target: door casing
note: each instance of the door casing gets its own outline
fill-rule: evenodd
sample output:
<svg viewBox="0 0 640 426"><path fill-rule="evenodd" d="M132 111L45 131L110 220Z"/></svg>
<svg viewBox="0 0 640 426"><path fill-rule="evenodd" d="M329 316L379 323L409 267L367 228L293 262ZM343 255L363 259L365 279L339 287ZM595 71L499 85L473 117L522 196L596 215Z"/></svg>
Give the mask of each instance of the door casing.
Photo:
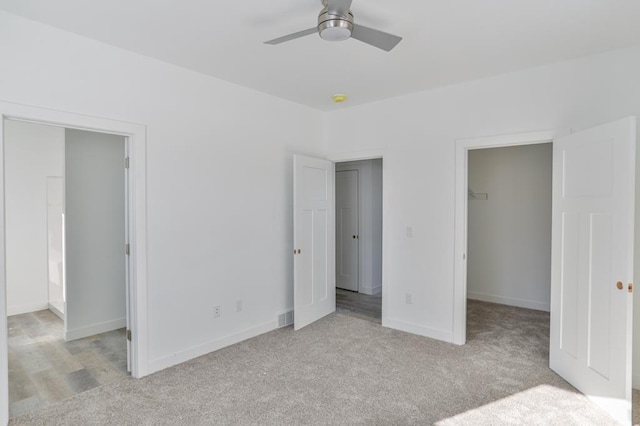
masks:
<svg viewBox="0 0 640 426"><path fill-rule="evenodd" d="M467 275L467 237L468 209L467 205L468 175L468 151L474 149L494 148L545 143L552 143L553 139L563 134L556 131L540 131L542 132L523 133L519 134L456 140L455 218L454 267L453 344L464 345L466 341Z"/></svg>
<svg viewBox="0 0 640 426"><path fill-rule="evenodd" d="M4 188L4 123L7 119L25 121L54 126L121 135L127 139L127 154L129 158L129 181L126 189L127 199L127 211L129 222L129 243L131 248L129 259L129 289L128 296L131 303L129 315L132 335L131 348L131 372L133 377L139 378L149 374L148 357L147 291L146 202L146 127L141 124L125 122L25 105L4 102L0 102L0 188ZM5 221L5 195L3 189L0 195L0 242L0 330L6 330L0 333L0 423L6 424L8 420L8 357L6 295L6 237L4 225Z"/></svg>

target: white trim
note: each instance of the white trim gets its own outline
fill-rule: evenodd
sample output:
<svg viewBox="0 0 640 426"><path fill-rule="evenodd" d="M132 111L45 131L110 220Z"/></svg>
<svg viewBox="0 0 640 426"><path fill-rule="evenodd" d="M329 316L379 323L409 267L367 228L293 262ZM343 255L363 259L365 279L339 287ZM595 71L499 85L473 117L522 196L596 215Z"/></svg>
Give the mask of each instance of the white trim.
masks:
<svg viewBox="0 0 640 426"><path fill-rule="evenodd" d="M375 295L381 292L382 290L382 285L377 285L373 287L368 287L362 286L359 291L361 293L369 295Z"/></svg>
<svg viewBox="0 0 640 426"><path fill-rule="evenodd" d="M632 379L632 388L635 389L640 389L640 374L633 374Z"/></svg>
<svg viewBox="0 0 640 426"><path fill-rule="evenodd" d="M380 293L382 290L382 285L380 284L381 285L377 285L372 288L371 289L371 295L375 295Z"/></svg>
<svg viewBox="0 0 640 426"><path fill-rule="evenodd" d="M64 321L64 313L54 305L50 303L48 303L48 310L49 310L59 318L63 321Z"/></svg>
<svg viewBox="0 0 640 426"><path fill-rule="evenodd" d="M7 316L11 316L16 315L33 312L49 309L49 305L47 301L42 303L34 303L22 305L7 307Z"/></svg>
<svg viewBox="0 0 640 426"><path fill-rule="evenodd" d="M546 302L541 302L523 299L506 297L487 294L484 293L472 292L467 291L467 299L471 299L476 300L518 307L548 312L550 311L550 303Z"/></svg>
<svg viewBox="0 0 640 426"><path fill-rule="evenodd" d="M66 331L64 337L65 341L69 341L83 338L91 336L98 334L120 329L126 327L126 318L121 318L119 319L113 320L91 325L82 327L75 329Z"/></svg>
<svg viewBox="0 0 640 426"><path fill-rule="evenodd" d="M0 173L0 188L1 192L0 201L0 233L3 244L0 244L0 328L0 424L7 425L9 418L9 398L8 375L8 337L7 316L6 263L5 247L6 243L6 235L5 228L6 224L5 215L5 200L4 191L5 187L4 166L4 119L0 114L0 167L2 167L2 173Z"/></svg>
<svg viewBox="0 0 640 426"><path fill-rule="evenodd" d="M416 324L397 320L386 319L382 323L383 326L414 334L430 338L447 342L453 342L453 334L448 330L431 328Z"/></svg>
<svg viewBox="0 0 640 426"><path fill-rule="evenodd" d="M358 151L354 152L336 153L331 155L327 159L335 163L339 162L360 161L374 159L383 159L386 154L386 150L382 149L380 150Z"/></svg>
<svg viewBox="0 0 640 426"><path fill-rule="evenodd" d="M387 238L388 220L389 209L388 202L388 169L386 157L387 153L385 149L361 151L342 153L336 153L328 156L329 161L338 162L357 161L373 159L382 159L382 241L382 280L380 292L382 292L381 309L381 322L384 327L395 328L393 325L386 325L389 323L387 306L390 295L390 290L388 276L387 272L389 268L387 263L389 258Z"/></svg>
<svg viewBox="0 0 640 426"><path fill-rule="evenodd" d="M461 345L466 343L466 330L467 264L466 260L467 244L467 188L468 150L475 149L514 146L553 142L552 141L561 134L554 130L536 132L465 139L457 139L455 145L455 212L454 221L455 225L454 248L454 287L453 310L453 343Z"/></svg>
<svg viewBox="0 0 640 426"><path fill-rule="evenodd" d="M132 346L132 377L139 378L149 374L148 361L147 285L146 160L146 127L142 124L132 123L38 107L0 101L0 186L1 190L0 197L0 253L0 330L5 330L0 332L0 423L8 422L8 354L6 326L6 253L4 181L4 120L9 119L47 124L55 126L121 135L128 138L130 163L129 202L130 238L131 249L130 262L130 294L132 306L131 314Z"/></svg>
<svg viewBox="0 0 640 426"><path fill-rule="evenodd" d="M198 357L224 348L229 346L274 330L278 328L278 320L269 321L233 334L201 344L165 357L150 361L149 366L151 373L156 372L193 359Z"/></svg>

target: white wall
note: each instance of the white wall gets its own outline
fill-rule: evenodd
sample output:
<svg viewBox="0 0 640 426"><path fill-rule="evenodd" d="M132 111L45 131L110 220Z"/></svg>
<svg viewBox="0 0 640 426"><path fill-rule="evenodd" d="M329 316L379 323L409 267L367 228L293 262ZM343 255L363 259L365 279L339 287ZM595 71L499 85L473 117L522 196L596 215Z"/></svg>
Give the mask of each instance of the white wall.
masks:
<svg viewBox="0 0 640 426"><path fill-rule="evenodd" d="M66 129L65 138L65 241L66 273L65 340L72 340L124 327L126 323L125 262L125 185L124 172L125 142L122 136Z"/></svg>
<svg viewBox="0 0 640 426"><path fill-rule="evenodd" d="M47 242L47 176L63 176L64 129L15 121L6 121L5 126L5 135L7 142L5 146L5 196L6 208L7 314L12 315L40 310L48 308L48 265Z"/></svg>
<svg viewBox="0 0 640 426"><path fill-rule="evenodd" d="M242 339L277 327L277 314L293 308L292 213L292 153L323 156L322 115L318 111L125 51L5 13L0 11L0 100L144 124L147 130L147 206L149 369L154 371ZM214 305L221 305L221 318L213 318ZM237 299L243 300L243 312L235 313Z"/></svg>
<svg viewBox="0 0 640 426"><path fill-rule="evenodd" d="M332 133L324 136L331 158L375 151L384 151L385 193L385 310L383 324L451 341L453 322L454 240L455 139L470 138L553 129L583 129L631 115L640 116L640 46L617 51L396 98L386 101L341 110L329 114L325 121L331 123ZM640 339L634 338L636 385L640 376ZM640 332L640 307L636 302L635 330ZM413 226L413 238L406 238L407 225ZM640 220L636 228L636 242L640 242ZM406 304L406 293L412 293L413 304ZM640 249L636 249L636 265L640 265ZM636 208L636 217L640 217L640 208ZM640 177L635 187L640 190Z"/></svg>
<svg viewBox="0 0 640 426"><path fill-rule="evenodd" d="M367 160L337 163L335 171L358 170L359 189L359 292L371 295L379 293L382 288L382 159Z"/></svg>
<svg viewBox="0 0 640 426"><path fill-rule="evenodd" d="M468 203L467 298L540 310L549 311L551 266L551 218L552 144L536 144L512 147L472 150L468 153L468 186L475 192L488 194L487 200L470 199Z"/></svg>

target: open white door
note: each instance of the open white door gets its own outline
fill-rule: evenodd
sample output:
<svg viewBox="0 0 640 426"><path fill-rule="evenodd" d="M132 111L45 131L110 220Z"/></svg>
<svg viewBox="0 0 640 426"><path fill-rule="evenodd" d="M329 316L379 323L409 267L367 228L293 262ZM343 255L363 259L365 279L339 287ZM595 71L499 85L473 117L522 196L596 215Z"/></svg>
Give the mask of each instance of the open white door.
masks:
<svg viewBox="0 0 640 426"><path fill-rule="evenodd" d="M334 195L334 164L329 161L297 155L294 155L294 300L294 329L297 330L335 311L335 218Z"/></svg>
<svg viewBox="0 0 640 426"><path fill-rule="evenodd" d="M635 135L636 120L632 117L587 130L554 140L553 165L553 204L550 367L579 390L589 397L622 424L631 424L632 298L634 215Z"/></svg>

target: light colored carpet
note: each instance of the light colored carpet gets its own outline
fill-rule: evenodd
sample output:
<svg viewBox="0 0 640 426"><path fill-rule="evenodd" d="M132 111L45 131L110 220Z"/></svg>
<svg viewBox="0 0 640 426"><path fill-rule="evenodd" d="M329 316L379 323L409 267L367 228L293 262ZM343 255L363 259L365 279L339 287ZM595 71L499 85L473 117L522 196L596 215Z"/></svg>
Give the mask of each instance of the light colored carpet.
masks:
<svg viewBox="0 0 640 426"><path fill-rule="evenodd" d="M468 344L461 347L381 327L371 322L335 313L296 333L290 328L280 329L138 380L127 379L92 390L56 404L41 412L14 419L9 425L206 425L211 424L256 425L355 424L378 425L497 425L501 424L580 425L614 425L612 420L548 368L548 314L479 302L469 302Z"/></svg>

